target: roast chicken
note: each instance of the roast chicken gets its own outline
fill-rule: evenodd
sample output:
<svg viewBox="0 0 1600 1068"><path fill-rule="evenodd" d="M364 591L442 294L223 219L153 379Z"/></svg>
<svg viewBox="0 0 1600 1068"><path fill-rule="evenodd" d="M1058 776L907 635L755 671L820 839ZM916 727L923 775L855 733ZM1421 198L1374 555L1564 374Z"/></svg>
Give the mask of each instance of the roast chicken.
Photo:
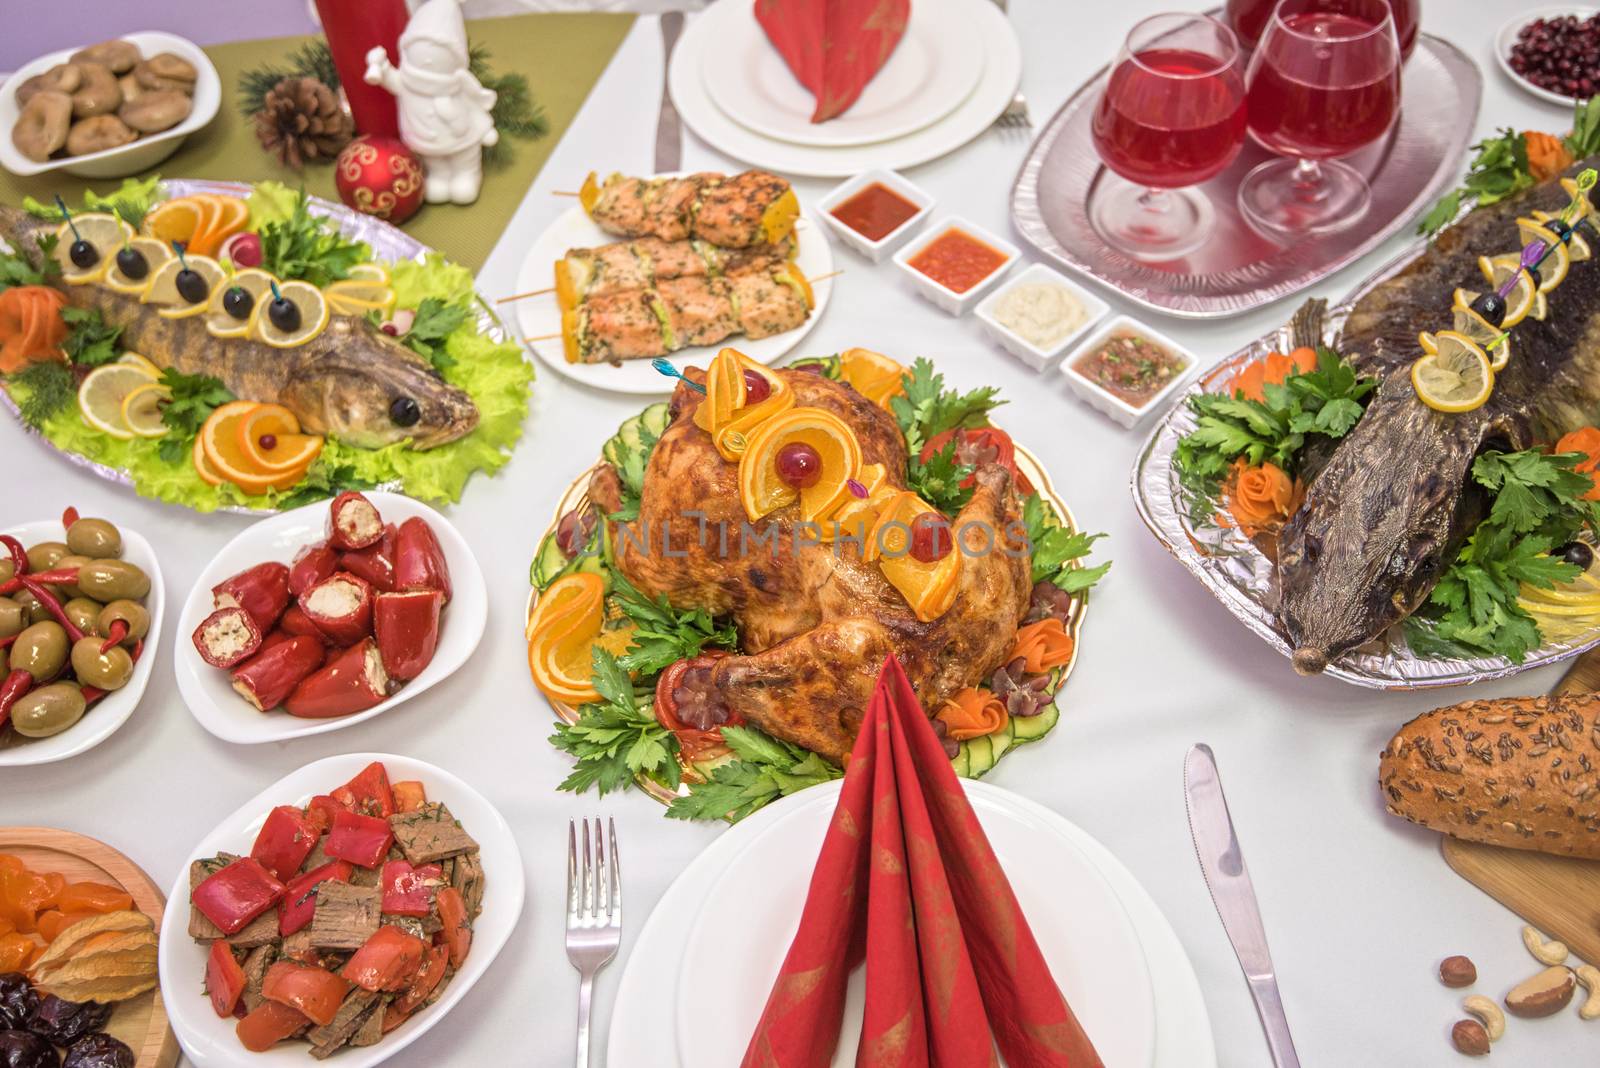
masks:
<svg viewBox="0 0 1600 1068"><path fill-rule="evenodd" d="M855 543L813 544L798 535L799 505L791 505L749 525L740 501L737 464L724 460L692 416L703 395L680 383L670 403L672 418L648 461L637 521L612 528L616 564L629 581L650 596L664 595L676 609L701 608L737 623L741 651L703 666L694 681L708 725L724 722L730 710L768 733L842 764L851 749L881 665L888 654L897 655L926 710L986 678L1005 662L1030 599L1031 562L1009 469L995 464L977 469L975 493L951 526L968 540L952 608L932 622L921 622L875 563L864 562ZM903 488L908 456L894 417L846 385L804 370L782 370L800 406L820 407L838 416L856 433L865 463L882 463L895 486ZM614 471L603 467L590 484L590 497L604 514L617 511L621 489Z"/></svg>

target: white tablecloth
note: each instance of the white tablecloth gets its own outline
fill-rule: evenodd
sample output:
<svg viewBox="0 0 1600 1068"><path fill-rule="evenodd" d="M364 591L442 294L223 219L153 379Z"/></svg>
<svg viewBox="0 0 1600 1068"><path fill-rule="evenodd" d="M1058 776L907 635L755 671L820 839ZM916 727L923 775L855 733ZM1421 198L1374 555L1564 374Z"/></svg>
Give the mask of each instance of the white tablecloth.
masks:
<svg viewBox="0 0 1600 1068"><path fill-rule="evenodd" d="M1062 696L1064 719L1047 743L1007 758L987 780L1051 805L1108 845L1147 887L1177 930L1202 980L1224 1066L1269 1064L1255 1012L1196 865L1184 817L1180 763L1192 741L1214 746L1274 949L1289 1019L1306 1065L1376 1066L1454 1063L1447 1036L1459 999L1433 975L1441 956L1465 952L1478 963L1481 991L1496 996L1534 970L1513 915L1445 868L1436 837L1385 816L1375 780L1378 751L1400 722L1461 693L1389 696L1327 680L1302 680L1193 582L1142 527L1129 500L1128 474L1140 440L1073 400L1056 375L1039 376L985 342L974 319L952 320L911 294L889 264L877 268L843 250L830 308L804 347L820 354L859 344L904 358L929 355L957 385L996 384L1011 401L999 420L1044 459L1082 524L1111 533L1104 546L1117 563L1093 598L1078 668ZM248 519L188 514L97 481L50 454L7 419L0 426L7 489L0 524L58 514L69 503L140 530L163 550L170 607L159 665L141 708L123 729L95 750L65 763L0 773L0 823L64 827L112 842L167 885L194 842L241 802L295 767L333 753L366 750L427 758L475 783L516 827L527 867L528 904L512 944L459 1009L392 1063L410 1065L569 1064L577 984L563 951L563 858L569 816L615 814L626 865L629 939L597 984L596 1024L602 1046L631 939L666 886L722 829L663 820L659 805L638 793L601 799L554 792L570 762L546 744L551 715L528 681L522 634L527 564L556 496L638 401L580 389L542 370L521 449L497 479L476 478L451 516L477 551L492 588L488 631L472 667L387 716L332 734L258 747L229 746L201 730L177 697L170 662L177 608L203 565ZM511 293L524 248L570 201L552 196L591 169L642 172L650 168L662 56L654 18L639 21L511 223L480 278L487 295ZM1151 1L1013 0L1025 58L1024 88L1039 123L1115 50L1135 18L1178 3ZM1566 115L1515 90L1494 67L1490 38L1516 4L1427 0L1423 28L1456 41L1483 67L1486 89L1479 133L1503 126L1564 131ZM1009 183L1027 148L1018 135L994 133L911 174L949 210L1005 233ZM1592 1064L1599 1033L1570 1011L1550 1020L1512 1023L1495 1063ZM1293 301L1221 323L1154 322L1206 358L1218 358L1280 323ZM1335 299L1403 243L1398 240L1317 288ZM1547 691L1558 669L1475 689L1475 697ZM685 168L737 168L690 136ZM814 203L831 183L803 180L798 190Z"/></svg>

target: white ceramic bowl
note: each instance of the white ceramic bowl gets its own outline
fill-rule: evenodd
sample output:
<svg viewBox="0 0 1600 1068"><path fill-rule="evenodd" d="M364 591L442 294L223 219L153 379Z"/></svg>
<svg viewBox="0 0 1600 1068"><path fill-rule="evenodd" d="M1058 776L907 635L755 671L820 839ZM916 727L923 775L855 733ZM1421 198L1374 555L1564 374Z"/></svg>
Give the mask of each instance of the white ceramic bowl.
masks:
<svg viewBox="0 0 1600 1068"><path fill-rule="evenodd" d="M217 70L198 45L182 37L159 31L144 31L123 35L121 39L137 44L145 59L166 51L178 55L192 64L197 72L191 113L184 121L161 133L144 135L125 146L84 155L37 162L23 155L13 144L11 134L21 110L16 99L16 91L26 80L66 61L75 52L97 41L43 55L18 69L0 87L0 166L17 175L28 176L60 169L77 176L94 179L124 177L150 169L175 152L187 136L209 124L219 111L222 90Z"/></svg>
<svg viewBox="0 0 1600 1068"><path fill-rule="evenodd" d="M1571 15L1584 19L1595 14L1597 9L1593 7L1578 7L1556 6L1518 13L1501 26L1492 45L1497 63L1505 75L1520 88L1537 97L1571 110L1575 102L1575 98L1556 93L1535 85L1513 69L1509 62L1511 51L1517 41L1519 30L1533 21Z"/></svg>
<svg viewBox="0 0 1600 1068"><path fill-rule="evenodd" d="M1036 370L1043 370L1109 312L1109 305L1045 264L1034 264L1008 280L980 303L974 311L991 340ZM995 315L995 308L1005 295L1021 285L1048 284L1062 287L1083 307L1086 317L1080 325L1047 348L1040 348L1019 335L1002 323Z"/></svg>
<svg viewBox="0 0 1600 1068"><path fill-rule="evenodd" d="M1061 372L1074 392L1087 403L1123 426L1131 428L1154 412L1163 408L1166 401L1195 371L1197 360L1194 354L1167 336L1128 315L1117 315L1098 328L1075 348L1061 366ZM1184 361L1184 368L1143 405L1135 407L1078 372L1073 365L1079 358L1092 352L1119 331L1137 333L1165 349L1172 355Z"/></svg>
<svg viewBox="0 0 1600 1068"><path fill-rule="evenodd" d="M906 246L894 257L894 262L911 280L917 293L952 316L962 315L1004 276L1021 256L1018 247L986 229L962 217L950 216L927 228L917 239ZM910 265L909 261L935 240L952 230L958 229L1005 255L1004 261L980 282L964 292L958 293L929 277Z"/></svg>
<svg viewBox="0 0 1600 1068"><path fill-rule="evenodd" d="M160 933L159 970L164 1005L184 1053L200 1068L303 1068L312 1062L304 1042L285 1042L264 1053L250 1053L237 1041L234 1018L218 1018L204 992L207 947L188 937L189 867L193 860L211 857L222 851L247 855L271 807L282 804L299 805L346 782L372 761L384 762L391 780L421 780L430 800L443 802L478 844L486 884L482 912L474 923L470 953L436 1004L419 1011L374 1046L341 1048L335 1062L343 1068L370 1068L400 1052L448 1014L487 971L516 926L525 901L523 863L511 829L493 805L473 788L436 766L406 757L373 752L331 756L298 769L257 795L224 820L196 846L173 879Z"/></svg>
<svg viewBox="0 0 1600 1068"><path fill-rule="evenodd" d="M464 665L479 644L487 619L487 597L483 574L463 537L441 514L421 503L395 493L370 491L365 494L388 522L397 524L416 515L430 524L445 554L452 580L452 598L443 610L439 640L434 659L423 672L373 708L344 717L309 719L294 717L283 711L259 712L232 689L228 672L205 663L190 638L201 622L214 611L211 588L246 568L268 561L291 563L301 547L324 540L329 502L320 502L264 519L245 530L226 545L200 575L185 602L177 626L175 669L179 690L195 719L215 736L236 744L257 744L334 731L373 718L423 693Z"/></svg>
<svg viewBox="0 0 1600 1068"><path fill-rule="evenodd" d="M891 170L869 170L847 180L836 187L819 203L819 214L829 227L850 247L873 262L879 262L902 246L927 218L935 203L934 198L904 177ZM875 241L848 226L832 214L833 209L874 183L879 183L918 207L917 212L883 237Z"/></svg>
<svg viewBox="0 0 1600 1068"><path fill-rule="evenodd" d="M0 750L0 767L44 764L72 757L101 743L125 723L141 700L158 654L164 617L164 582L155 551L141 535L117 523L123 542L122 559L141 568L151 580L151 592L143 601L150 617L150 629L128 685L107 695L88 708L78 723L61 733L42 739L13 739L12 744ZM59 520L44 520L9 528L3 532L17 538L26 547L45 541L65 541L65 529Z"/></svg>

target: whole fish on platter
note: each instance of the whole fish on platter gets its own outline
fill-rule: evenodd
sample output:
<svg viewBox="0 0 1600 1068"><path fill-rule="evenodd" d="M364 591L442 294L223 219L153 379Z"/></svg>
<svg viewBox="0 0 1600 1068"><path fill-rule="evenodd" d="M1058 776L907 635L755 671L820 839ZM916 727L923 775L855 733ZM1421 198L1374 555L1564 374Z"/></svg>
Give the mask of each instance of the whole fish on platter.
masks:
<svg viewBox="0 0 1600 1068"><path fill-rule="evenodd" d="M209 333L201 317L165 318L138 297L95 285L59 285L69 305L98 310L109 326L121 328L123 345L144 355L159 367L216 377L240 400L284 404L307 432L333 435L361 448L378 448L409 438L419 451L452 442L471 432L479 421L479 411L468 393L444 382L428 362L360 317L336 315L320 335L300 346L284 350L244 338L221 339ZM0 239L38 265L44 261L38 240L56 232L60 222L40 219L8 206L0 206ZM414 402L417 419L398 424L393 417L402 398Z"/></svg>

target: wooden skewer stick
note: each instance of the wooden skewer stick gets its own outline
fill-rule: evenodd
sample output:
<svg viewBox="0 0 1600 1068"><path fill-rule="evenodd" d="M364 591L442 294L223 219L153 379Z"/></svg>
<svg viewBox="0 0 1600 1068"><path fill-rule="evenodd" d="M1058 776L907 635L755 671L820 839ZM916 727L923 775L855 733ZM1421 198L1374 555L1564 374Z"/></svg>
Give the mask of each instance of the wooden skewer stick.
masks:
<svg viewBox="0 0 1600 1068"><path fill-rule="evenodd" d="M576 191L557 190L552 191L552 195L564 197L578 197L582 194Z"/></svg>
<svg viewBox="0 0 1600 1068"><path fill-rule="evenodd" d="M535 342L558 339L564 336L561 331L556 333L537 336L525 339L529 342Z"/></svg>
<svg viewBox="0 0 1600 1068"><path fill-rule="evenodd" d="M808 283L814 285L819 282L827 280L845 273L845 269L841 269L808 279Z"/></svg>
<svg viewBox="0 0 1600 1068"><path fill-rule="evenodd" d="M555 287L548 287L548 288L511 295L503 298L498 299L495 303L501 305L530 297L538 296L554 292Z"/></svg>

